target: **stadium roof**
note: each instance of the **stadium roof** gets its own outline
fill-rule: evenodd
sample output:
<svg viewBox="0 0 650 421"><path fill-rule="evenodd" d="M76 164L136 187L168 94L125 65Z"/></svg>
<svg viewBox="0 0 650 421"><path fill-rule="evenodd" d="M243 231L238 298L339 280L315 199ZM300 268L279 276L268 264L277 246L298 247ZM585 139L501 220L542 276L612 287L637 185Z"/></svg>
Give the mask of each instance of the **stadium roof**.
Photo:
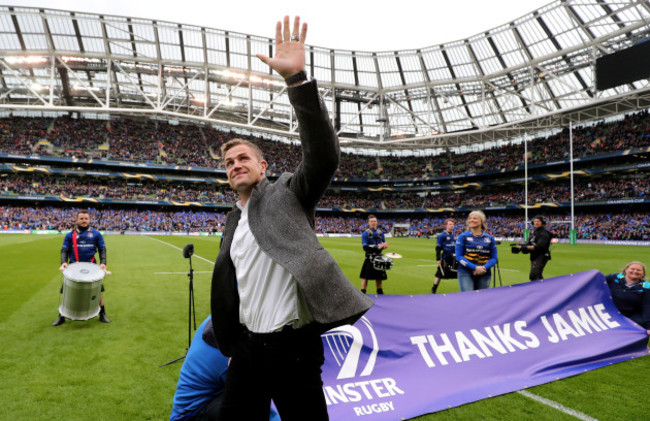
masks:
<svg viewBox="0 0 650 421"><path fill-rule="evenodd" d="M646 79L603 91L595 90L594 71L595 58L627 48L650 37L650 6L647 1L579 0L559 0L517 19L470 38L419 49L396 51L353 51L307 46L307 66L319 84L343 143L352 146L416 149L459 146L511 138L550 128L597 119L650 107L650 82ZM298 133L283 81L255 57L256 53L273 55L273 39L216 29L144 19L35 8L0 6L0 110L69 111L163 116L170 119L189 119L294 137Z"/></svg>

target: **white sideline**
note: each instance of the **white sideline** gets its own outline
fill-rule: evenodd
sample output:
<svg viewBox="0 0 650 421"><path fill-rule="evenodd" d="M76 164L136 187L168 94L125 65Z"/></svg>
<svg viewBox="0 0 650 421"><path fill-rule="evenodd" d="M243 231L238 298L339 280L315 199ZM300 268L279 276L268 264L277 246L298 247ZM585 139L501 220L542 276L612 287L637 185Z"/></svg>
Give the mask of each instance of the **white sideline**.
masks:
<svg viewBox="0 0 650 421"><path fill-rule="evenodd" d="M155 241L157 241L167 245L180 251L182 251L182 249L174 245L169 243L149 236L145 236L145 237ZM192 255L195 257L202 260L212 264L214 264L214 262L204 258L198 255Z"/></svg>
<svg viewBox="0 0 650 421"><path fill-rule="evenodd" d="M559 411L577 418L584 421L598 421L598 420L578 411L564 406L554 401L547 399L524 390L519 390L517 393L541 403L549 406Z"/></svg>

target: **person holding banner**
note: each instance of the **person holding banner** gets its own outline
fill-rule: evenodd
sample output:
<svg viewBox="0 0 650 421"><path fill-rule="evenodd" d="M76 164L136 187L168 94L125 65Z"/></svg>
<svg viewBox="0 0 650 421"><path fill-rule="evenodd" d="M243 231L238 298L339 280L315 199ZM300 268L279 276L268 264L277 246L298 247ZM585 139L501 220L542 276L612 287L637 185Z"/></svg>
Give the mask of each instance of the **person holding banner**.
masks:
<svg viewBox="0 0 650 421"><path fill-rule="evenodd" d="M383 280L387 280L387 274L385 270L378 270L373 267L373 259L377 256L382 254L382 250L388 247L388 243L386 243L384 234L381 230L377 229L378 221L374 215L369 215L367 219L368 229L363 232L362 237L362 246L365 252L365 257L360 274L361 282L361 292L365 294L367 289L368 280L376 280L376 290L378 295L384 294L383 287Z"/></svg>
<svg viewBox="0 0 650 421"><path fill-rule="evenodd" d="M106 246L102 234L98 231L90 227L90 212L87 210L78 210L76 220L76 227L71 231L66 234L61 251L61 260L60 271L68 267L68 263L85 262L96 263L95 254L98 253L100 261L100 268L106 272ZM105 323L109 323L112 321L107 318L104 305L103 294L100 294L100 306L99 321ZM59 313L57 320L51 326L59 326L65 322L65 318ZM104 291L103 283L100 291ZM63 293L63 285L60 292Z"/></svg>
<svg viewBox="0 0 650 421"><path fill-rule="evenodd" d="M467 219L467 223L468 231L464 232L458 236L455 247L455 255L458 262L458 279L461 292L466 291L485 289L489 288L491 277L491 268L497 264L497 249L494 237L486 233L486 217L483 212L478 210L470 213Z"/></svg>
<svg viewBox="0 0 650 421"><path fill-rule="evenodd" d="M176 390L173 400L173 406L169 421L200 421L217 420L223 398L223 392L228 368L229 358L223 355L218 348L214 335L211 316L208 316L199 327L187 352L180 372ZM275 409L271 408L269 421L279 421L280 419Z"/></svg>
<svg viewBox="0 0 650 421"><path fill-rule="evenodd" d="M455 248L456 238L453 232L455 225L454 219L447 219L445 222L445 230L437 238L436 253L437 269L434 280L434 283L431 290L432 294L435 294L438 288L441 279L457 279L457 261L455 257Z"/></svg>
<svg viewBox="0 0 650 421"><path fill-rule="evenodd" d="M611 292L614 303L622 314L646 329L650 336L650 283L647 279L646 272L646 266L642 263L638 261L634 261L627 264L620 273L613 273L606 276L606 279Z"/></svg>

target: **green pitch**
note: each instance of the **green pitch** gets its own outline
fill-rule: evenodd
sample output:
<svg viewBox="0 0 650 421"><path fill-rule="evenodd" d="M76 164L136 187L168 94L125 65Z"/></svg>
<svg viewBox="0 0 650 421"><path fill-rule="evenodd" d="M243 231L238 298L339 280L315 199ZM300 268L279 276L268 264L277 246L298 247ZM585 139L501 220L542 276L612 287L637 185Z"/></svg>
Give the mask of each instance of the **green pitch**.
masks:
<svg viewBox="0 0 650 421"><path fill-rule="evenodd" d="M181 361L161 369L157 366L184 355L188 340L188 262L178 250L191 241L196 246L193 260L197 325L209 314L210 271L219 246L219 237L107 236L108 268L113 273L105 279L105 299L107 314L114 322L104 325L96 320L71 322L55 328L51 326L57 315L62 274L57 270L63 236L1 235L0 240L2 271L0 278L0 420L168 420ZM599 420L638 420L650 418L645 392L650 370L650 358L641 358L530 389L532 393ZM575 417L516 393L512 393L422 417L417 420L571 420ZM389 239L390 250L405 257L396 261L383 288L389 294L426 294L430 292L434 270L434 239ZM545 275L549 277L596 268L605 273L616 272L629 260L647 260L647 247L555 245ZM355 285L359 286L358 276L363 257L359 238L323 238L322 242ZM528 256L511 254L507 243L499 247L501 280L504 285L526 281L529 267ZM438 293L458 292L458 285L454 281L443 280ZM371 280L368 292L374 292L374 284Z"/></svg>

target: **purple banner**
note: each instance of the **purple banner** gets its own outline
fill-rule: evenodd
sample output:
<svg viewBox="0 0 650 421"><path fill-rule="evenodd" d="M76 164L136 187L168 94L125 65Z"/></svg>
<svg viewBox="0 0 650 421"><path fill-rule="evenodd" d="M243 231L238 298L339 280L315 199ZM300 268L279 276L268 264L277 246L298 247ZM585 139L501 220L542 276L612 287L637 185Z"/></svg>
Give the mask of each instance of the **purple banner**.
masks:
<svg viewBox="0 0 650 421"><path fill-rule="evenodd" d="M602 274L596 270L540 281L481 291L438 295L396 296L379 296L374 307L357 323L332 330L323 335L326 359L323 369L324 390L331 420L389 420L406 419L571 376L617 362L649 354L646 330L619 314L610 297L609 289Z"/></svg>

